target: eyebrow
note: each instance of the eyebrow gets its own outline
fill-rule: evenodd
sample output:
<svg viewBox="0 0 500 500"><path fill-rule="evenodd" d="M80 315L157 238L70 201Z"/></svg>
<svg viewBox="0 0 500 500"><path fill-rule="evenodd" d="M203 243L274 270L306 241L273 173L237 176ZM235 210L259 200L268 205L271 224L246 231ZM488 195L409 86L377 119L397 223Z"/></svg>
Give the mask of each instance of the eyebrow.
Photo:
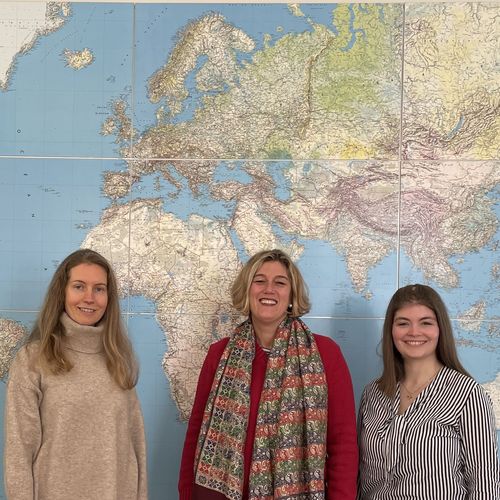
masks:
<svg viewBox="0 0 500 500"><path fill-rule="evenodd" d="M79 279L75 279L70 281L72 283L77 283L87 284L87 282L83 280ZM101 282L103 283L94 283L94 286L106 286L107 288L107 283Z"/></svg>
<svg viewBox="0 0 500 500"><path fill-rule="evenodd" d="M278 275L273 278L275 279L277 278L289 280L288 276L282 275ZM261 273L256 273L254 276L254 278L259 277L263 277L267 278L267 276Z"/></svg>
<svg viewBox="0 0 500 500"><path fill-rule="evenodd" d="M426 320L431 320L435 321L438 320L434 317L430 316L424 316L426 317L418 318L419 321ZM396 316L395 315L394 320L401 320L401 319L410 321L410 319L404 316Z"/></svg>

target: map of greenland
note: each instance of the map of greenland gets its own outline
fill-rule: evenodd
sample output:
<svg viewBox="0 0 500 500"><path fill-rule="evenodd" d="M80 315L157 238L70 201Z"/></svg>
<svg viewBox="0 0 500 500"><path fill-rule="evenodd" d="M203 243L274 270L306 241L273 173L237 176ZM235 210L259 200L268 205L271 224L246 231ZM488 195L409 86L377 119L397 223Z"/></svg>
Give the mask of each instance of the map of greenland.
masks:
<svg viewBox="0 0 500 500"><path fill-rule="evenodd" d="M0 89L4 91L8 88L9 82L15 67L16 59L31 50L42 36L46 36L62 27L71 13L69 2L32 3L28 2L1 2L0 7L0 31L1 35L0 52Z"/></svg>

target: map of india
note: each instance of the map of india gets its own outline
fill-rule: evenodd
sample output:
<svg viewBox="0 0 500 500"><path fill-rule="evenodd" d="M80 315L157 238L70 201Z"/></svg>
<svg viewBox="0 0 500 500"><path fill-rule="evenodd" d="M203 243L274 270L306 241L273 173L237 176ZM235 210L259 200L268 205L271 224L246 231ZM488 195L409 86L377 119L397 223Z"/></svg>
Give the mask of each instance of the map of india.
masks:
<svg viewBox="0 0 500 500"><path fill-rule="evenodd" d="M7 41L0 48L0 239L0 379L5 382L11 360L31 329L53 271L65 256L78 247L91 247L111 260L119 281L123 316L142 367L138 390L145 416L152 500L164 498L164 491L175 492L185 426L194 398L198 375L209 345L230 333L242 319L231 305L230 287L242 264L256 251L279 246L295 259L308 284L313 309L305 319L313 331L331 336L341 347L352 375L357 403L364 386L381 372L380 337L386 305L397 287L416 282L429 284L441 294L449 310L462 362L490 394L500 428L500 72L498 66L499 3L283 4L145 4L0 1L0 29Z"/></svg>

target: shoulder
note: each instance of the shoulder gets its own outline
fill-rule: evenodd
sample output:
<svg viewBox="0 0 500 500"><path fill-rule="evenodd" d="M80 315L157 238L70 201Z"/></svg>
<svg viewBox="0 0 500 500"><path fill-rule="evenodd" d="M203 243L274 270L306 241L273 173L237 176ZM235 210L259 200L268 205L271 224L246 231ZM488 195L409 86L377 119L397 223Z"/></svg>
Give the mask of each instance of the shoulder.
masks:
<svg viewBox="0 0 500 500"><path fill-rule="evenodd" d="M443 370L443 376L446 382L447 388L454 394L462 394L465 400L464 403L466 404L474 401L480 404L485 404L488 406L492 406L491 398L486 390L473 378L450 368L445 367Z"/></svg>
<svg viewBox="0 0 500 500"><path fill-rule="evenodd" d="M491 400L483 387L471 377L448 367L444 367L435 379L435 387L429 395L435 407L439 408L449 416L453 415L457 419L467 419L479 413L489 413L493 411Z"/></svg>
<svg viewBox="0 0 500 500"><path fill-rule="evenodd" d="M28 369L33 366L36 361L38 357L39 349L39 341L27 343L21 346L17 352L12 362L10 370L15 370L20 368L24 368Z"/></svg>
<svg viewBox="0 0 500 500"><path fill-rule="evenodd" d="M350 375L349 369L340 348L337 343L330 338L322 335L313 334L322 362L329 386L332 384L336 385L338 390L340 386L345 388L352 387L352 383Z"/></svg>
<svg viewBox="0 0 500 500"><path fill-rule="evenodd" d="M450 394L459 395L467 397L475 390L482 390L482 387L471 377L446 366L442 370L438 380L446 392L450 392Z"/></svg>
<svg viewBox="0 0 500 500"><path fill-rule="evenodd" d="M370 383L366 385L362 393L361 400L362 405L366 404L378 406L383 404L384 408L387 404L392 405L391 399L380 389L379 384L379 379L373 379Z"/></svg>
<svg viewBox="0 0 500 500"><path fill-rule="evenodd" d="M387 398L380 389L378 383L379 379L375 379L370 382L370 383L366 385L362 393L362 397L363 399L367 399L375 397L380 398Z"/></svg>
<svg viewBox="0 0 500 500"><path fill-rule="evenodd" d="M9 384L31 385L33 383L37 383L40 376L40 370L38 362L39 344L38 342L30 342L21 347L16 354L10 366L8 380Z"/></svg>
<svg viewBox="0 0 500 500"><path fill-rule="evenodd" d="M447 384L457 383L468 386L473 387L474 385L478 385L476 381L471 377L460 372L454 369L444 366L442 369L442 376L444 380L446 380Z"/></svg>
<svg viewBox="0 0 500 500"><path fill-rule="evenodd" d="M216 356L220 357L221 356L229 341L230 337L225 337L214 343L210 345L209 350L207 356Z"/></svg>
<svg viewBox="0 0 500 500"><path fill-rule="evenodd" d="M336 372L339 370L344 371L348 371L346 362L340 348L337 343L330 338L322 335L313 334L318 350L326 372Z"/></svg>
<svg viewBox="0 0 500 500"><path fill-rule="evenodd" d="M322 335L313 333L313 336L319 351L322 357L327 356L343 357L340 348L336 342L329 337Z"/></svg>
<svg viewBox="0 0 500 500"><path fill-rule="evenodd" d="M364 387L360 401L359 413L361 417L366 417L370 415L374 417L391 413L393 404L393 402L379 387L378 380L377 378Z"/></svg>
<svg viewBox="0 0 500 500"><path fill-rule="evenodd" d="M208 370L215 371L229 340L229 336L222 339L210 345L210 346L206 355L202 370Z"/></svg>

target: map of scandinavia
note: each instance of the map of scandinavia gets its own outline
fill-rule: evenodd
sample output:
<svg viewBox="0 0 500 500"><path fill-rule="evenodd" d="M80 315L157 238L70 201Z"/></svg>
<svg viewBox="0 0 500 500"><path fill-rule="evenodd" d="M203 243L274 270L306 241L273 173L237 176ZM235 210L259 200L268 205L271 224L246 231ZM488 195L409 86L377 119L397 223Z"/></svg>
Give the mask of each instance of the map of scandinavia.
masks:
<svg viewBox="0 0 500 500"><path fill-rule="evenodd" d="M8 288L17 279L13 274L1 280L0 376L5 377L12 356L34 317L18 312L36 310L56 264L76 246L92 247L111 259L122 287L124 313L147 380L150 363L161 365L175 409L170 418L184 420L189 416L198 374L209 343L228 334L239 320L230 303L229 290L236 273L250 254L266 247L283 247L296 259L310 287L313 308L306 320L315 331L332 336L341 345L351 370L357 396L380 368L377 349L385 307L396 286L421 281L438 289L449 307L462 360L491 395L500 422L499 216L500 76L496 63L499 5L486 3L424 4L126 5L53 3L17 5L9 2L0 5L0 26L16 41L23 32L27 43L10 44L0 56L0 101L17 116L14 132L11 121L0 124L7 131L1 144L2 192L29 219L57 220L62 230L73 234L46 251L38 290L30 303L14 303ZM17 256L16 238L8 231L20 217L5 205L4 251L18 269L35 254ZM22 78L33 66L44 72L43 102ZM45 101L73 98L73 116L53 113ZM43 140L27 137L28 120L23 114L44 119ZM147 331L157 324L166 345L151 347ZM145 382L138 388L148 417L149 390ZM18 102L25 94L32 104L29 109ZM74 201L83 186L86 199ZM41 69L51 63L57 75ZM60 215L67 207L71 215L66 219Z"/></svg>

